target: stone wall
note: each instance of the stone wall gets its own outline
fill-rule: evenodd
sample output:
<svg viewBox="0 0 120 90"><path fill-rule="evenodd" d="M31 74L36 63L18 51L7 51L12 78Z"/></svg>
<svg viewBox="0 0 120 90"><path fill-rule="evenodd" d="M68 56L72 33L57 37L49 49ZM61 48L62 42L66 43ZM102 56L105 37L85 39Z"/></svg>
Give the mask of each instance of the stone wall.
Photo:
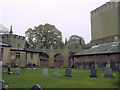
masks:
<svg viewBox="0 0 120 90"><path fill-rule="evenodd" d="M119 27L120 27L119 23L120 13L119 15L120 11L120 6L119 8L120 2L109 2L99 7L91 12L91 30L92 42L96 41L94 42L97 43L98 41L98 44L102 42L100 41L102 41L104 37L105 38L107 39L105 39L104 40L105 43L112 42L117 40L118 41L117 37L113 37L113 36L117 36L120 35L120 31ZM112 38L108 39L107 38L107 37L111 37ZM100 40L101 38L102 40Z"/></svg>
<svg viewBox="0 0 120 90"><path fill-rule="evenodd" d="M54 65L57 67L59 67L63 66L63 61L54 61Z"/></svg>
<svg viewBox="0 0 120 90"><path fill-rule="evenodd" d="M47 61L40 60L40 65L43 66L48 66L49 64L50 63L46 60Z"/></svg>
<svg viewBox="0 0 120 90"><path fill-rule="evenodd" d="M26 65L27 64L26 57L26 52L24 51L11 51L10 54L10 61L11 65L16 66L22 66L22 67ZM20 54L20 58L19 56Z"/></svg>
<svg viewBox="0 0 120 90"><path fill-rule="evenodd" d="M0 49L4 49L2 51L2 65L5 65L6 63L10 63L10 47L0 47Z"/></svg>
<svg viewBox="0 0 120 90"><path fill-rule="evenodd" d="M120 59L119 61L120 57L120 54L103 54L99 55L88 55L76 57L73 58L74 64L74 68L85 69L90 69L92 65L96 63L99 69L100 68L105 68L107 63L110 64L112 65L110 66L114 69L112 70L118 70L119 65L120 63Z"/></svg>
<svg viewBox="0 0 120 90"><path fill-rule="evenodd" d="M1 39L2 41L1 42L5 43L12 46L12 49L24 49L25 45L25 38L26 37L17 35L11 34L2 34L1 36L0 34L0 38L3 38Z"/></svg>

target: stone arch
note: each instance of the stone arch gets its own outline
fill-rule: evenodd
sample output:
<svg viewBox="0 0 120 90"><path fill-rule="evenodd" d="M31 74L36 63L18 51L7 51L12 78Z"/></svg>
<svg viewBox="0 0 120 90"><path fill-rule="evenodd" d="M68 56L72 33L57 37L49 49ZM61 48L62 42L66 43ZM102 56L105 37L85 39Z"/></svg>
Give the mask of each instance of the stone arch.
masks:
<svg viewBox="0 0 120 90"><path fill-rule="evenodd" d="M59 53L54 54L54 66L60 67L63 66L63 59L64 61L63 56L62 54L58 52Z"/></svg>
<svg viewBox="0 0 120 90"><path fill-rule="evenodd" d="M49 64L49 54L42 52L40 55L40 65L43 66L48 66Z"/></svg>

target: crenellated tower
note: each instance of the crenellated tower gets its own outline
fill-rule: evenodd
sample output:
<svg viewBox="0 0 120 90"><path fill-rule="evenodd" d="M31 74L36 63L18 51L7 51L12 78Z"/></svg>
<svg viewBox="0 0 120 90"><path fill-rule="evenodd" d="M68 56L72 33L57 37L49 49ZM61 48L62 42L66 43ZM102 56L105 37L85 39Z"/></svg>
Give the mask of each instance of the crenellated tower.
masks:
<svg viewBox="0 0 120 90"><path fill-rule="evenodd" d="M105 4L99 7L92 11L91 12L91 34L92 42L91 40L92 45L94 45L106 43L118 41L120 41L120 3L119 1L117 2L108 2Z"/></svg>
<svg viewBox="0 0 120 90"><path fill-rule="evenodd" d="M25 37L23 36L21 36L13 34L12 26L11 24L10 31L8 34L1 34L0 37L1 38L0 41L9 45L13 47L10 48L14 49L18 49L23 50L25 46Z"/></svg>

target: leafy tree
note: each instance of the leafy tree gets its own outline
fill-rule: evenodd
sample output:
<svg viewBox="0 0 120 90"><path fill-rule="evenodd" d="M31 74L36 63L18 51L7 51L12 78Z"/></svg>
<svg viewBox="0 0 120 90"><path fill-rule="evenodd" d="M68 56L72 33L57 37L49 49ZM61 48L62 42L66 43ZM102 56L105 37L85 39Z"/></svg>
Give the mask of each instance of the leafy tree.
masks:
<svg viewBox="0 0 120 90"><path fill-rule="evenodd" d="M75 49L79 48L80 44L81 46L86 44L85 43L85 42L83 38L77 35L72 35L69 39L67 43L68 47L71 48Z"/></svg>
<svg viewBox="0 0 120 90"><path fill-rule="evenodd" d="M0 24L0 33L3 34L1 33L5 34L8 34L9 33L9 29Z"/></svg>
<svg viewBox="0 0 120 90"><path fill-rule="evenodd" d="M40 47L50 47L50 45L57 46L63 45L62 38L62 34L54 25L46 24L44 25L35 26L34 29L30 28L25 32L27 41L30 46L37 47L37 46Z"/></svg>

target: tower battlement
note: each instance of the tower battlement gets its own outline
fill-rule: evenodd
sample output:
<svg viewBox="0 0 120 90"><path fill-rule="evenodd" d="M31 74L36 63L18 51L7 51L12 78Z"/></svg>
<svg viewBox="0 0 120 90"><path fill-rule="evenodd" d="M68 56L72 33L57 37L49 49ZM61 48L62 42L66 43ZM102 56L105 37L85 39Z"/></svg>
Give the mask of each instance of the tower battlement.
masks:
<svg viewBox="0 0 120 90"><path fill-rule="evenodd" d="M1 34L0 36L1 40L0 41L12 46L13 49L24 49L25 43L25 37L23 36L18 35L14 34Z"/></svg>
<svg viewBox="0 0 120 90"><path fill-rule="evenodd" d="M119 26L120 22L120 1L116 2L108 2L105 4L104 4L101 6L92 11L91 12L91 34L92 34L91 36L93 45L105 43L111 43L109 42L119 41L120 31L120 24ZM101 41L104 40L104 42Z"/></svg>
<svg viewBox="0 0 120 90"><path fill-rule="evenodd" d="M26 37L13 34L3 34L1 35L0 36L3 40L4 39L12 38L21 40L25 40L25 38Z"/></svg>
<svg viewBox="0 0 120 90"><path fill-rule="evenodd" d="M92 14L99 14L99 13L109 9L111 8L118 7L118 5L120 2L106 2L108 3L104 4L101 6L97 8L90 12Z"/></svg>

